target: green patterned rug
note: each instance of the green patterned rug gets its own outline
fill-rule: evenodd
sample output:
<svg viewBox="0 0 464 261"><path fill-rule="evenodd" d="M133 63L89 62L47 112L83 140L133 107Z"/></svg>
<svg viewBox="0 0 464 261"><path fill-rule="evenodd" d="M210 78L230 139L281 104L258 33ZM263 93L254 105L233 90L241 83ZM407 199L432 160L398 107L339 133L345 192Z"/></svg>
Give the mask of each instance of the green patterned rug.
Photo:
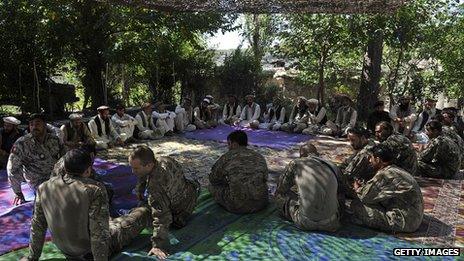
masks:
<svg viewBox="0 0 464 261"><path fill-rule="evenodd" d="M336 233L305 232L298 229L288 222L282 220L277 214L274 208L270 207L260 213L240 216L229 213L216 205L209 194L203 193L193 218L185 229L172 230L170 241L172 245L170 260L400 260L400 257L393 257L393 248L400 248L427 247L426 246L409 242L395 237L353 225L346 225ZM150 247L150 231L144 230L138 238L122 252L113 258L113 260L144 260L149 259L146 254ZM46 243L42 256L42 260L60 260L64 258L52 243ZM0 257L0 260L17 260L28 253L26 248L18 251L9 253ZM455 260L451 257L446 258L440 257L435 260ZM428 257L419 257L420 260L433 260Z"/></svg>

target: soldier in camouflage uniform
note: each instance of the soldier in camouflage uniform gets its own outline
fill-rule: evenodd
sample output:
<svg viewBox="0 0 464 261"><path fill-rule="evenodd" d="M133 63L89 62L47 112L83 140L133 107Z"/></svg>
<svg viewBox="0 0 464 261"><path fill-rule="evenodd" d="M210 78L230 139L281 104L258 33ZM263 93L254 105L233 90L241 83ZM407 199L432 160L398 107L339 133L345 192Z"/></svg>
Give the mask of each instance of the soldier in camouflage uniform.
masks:
<svg viewBox="0 0 464 261"><path fill-rule="evenodd" d="M281 211L284 218L294 222L297 226L305 230L313 230L334 231L338 229L340 225L339 219L340 219L339 205L337 191L338 183L337 178L340 174L340 170L332 163L319 157L316 149L313 145L305 144L300 149L300 158L292 161L287 167L284 174L280 176L276 192L276 200L278 207Z"/></svg>
<svg viewBox="0 0 464 261"><path fill-rule="evenodd" d="M433 120L426 124L426 133L430 140L424 150L420 152L418 159L418 168L417 175L436 178L453 178L459 169L460 163L460 150L456 144L447 136L442 131L442 125L439 121Z"/></svg>
<svg viewBox="0 0 464 261"><path fill-rule="evenodd" d="M39 260L44 242L47 229L49 227L52 237L53 243L60 249L67 259L74 260L107 260L110 255L119 251L141 232L141 230L149 225L150 218L149 209L144 207L134 209L128 214L110 221L108 207L108 201L105 187L101 183L89 178L91 174L91 156L85 151L76 149L68 152L65 156L64 163L65 167L64 172L43 183L39 188L37 192L31 228L28 260Z"/></svg>
<svg viewBox="0 0 464 261"><path fill-rule="evenodd" d="M392 164L394 158L394 154L388 146L383 144L379 144L372 148L372 155L370 159L372 167L376 172L375 176L364 185L355 182L353 186L357 194L357 199L353 200L350 207L354 214L353 221L358 224L385 231L396 232L413 232L419 228L423 218L423 197L419 186L414 177L404 170Z"/></svg>
<svg viewBox="0 0 464 261"><path fill-rule="evenodd" d="M8 176L10 184L16 196L13 203L16 205L24 203L25 201L21 188L21 183L25 178L33 190L35 191L41 183L49 179L51 171L58 160L64 153L64 149L60 142L58 137L52 134L47 133L45 120L43 115L39 114L33 114L30 119L29 124L32 132L18 139L13 146L8 162L7 167Z"/></svg>
<svg viewBox="0 0 464 261"><path fill-rule="evenodd" d="M222 155L213 166L209 175L210 186L209 190L216 202L231 212L240 214L256 212L266 207L268 203L268 189L267 185L268 173L268 169L266 161L262 155L252 150L247 148L248 142L246 133L242 131L234 131L227 137L229 150L226 154Z"/></svg>
<svg viewBox="0 0 464 261"><path fill-rule="evenodd" d="M398 133L394 133L394 129L392 124L384 121L379 123L375 126L375 135L377 140L383 144L389 146L396 156L392 164L402 168L411 174L415 175L417 168L417 154L413 146L411 141L405 136Z"/></svg>
<svg viewBox="0 0 464 261"><path fill-rule="evenodd" d="M177 161L170 157L160 157L156 159L152 150L146 146L140 146L130 154L129 160L133 173L142 181L141 184L146 184L148 195L148 204L151 210L153 221L152 249L148 253L148 255L154 255L159 258L166 258L169 245L168 237L168 233L170 225L180 228L185 226L196 205L200 190L200 186L198 182L189 180L185 177L181 166Z"/></svg>
<svg viewBox="0 0 464 261"><path fill-rule="evenodd" d="M353 196L353 193L351 185L355 179L356 180L365 181L371 179L374 173L369 163L369 159L370 155L369 149L375 145L374 141L368 138L368 131L361 127L354 127L347 130L348 135L348 139L352 147L356 151L353 155L348 158L341 164L339 166L342 172L342 177L340 181L340 189L349 196Z"/></svg>

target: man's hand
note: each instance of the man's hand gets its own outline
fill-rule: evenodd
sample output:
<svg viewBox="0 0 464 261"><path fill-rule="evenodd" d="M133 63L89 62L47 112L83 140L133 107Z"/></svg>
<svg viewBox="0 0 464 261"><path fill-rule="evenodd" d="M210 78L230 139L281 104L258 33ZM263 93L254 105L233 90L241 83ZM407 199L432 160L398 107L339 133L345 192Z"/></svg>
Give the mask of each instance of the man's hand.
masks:
<svg viewBox="0 0 464 261"><path fill-rule="evenodd" d="M162 260L166 259L168 255L167 253L166 253L162 250L158 248L153 247L148 253L148 256L154 256Z"/></svg>
<svg viewBox="0 0 464 261"><path fill-rule="evenodd" d="M30 259L28 257L24 256L20 259L18 260L21 261L29 261Z"/></svg>
<svg viewBox="0 0 464 261"><path fill-rule="evenodd" d="M360 181L356 179L355 181L354 179L353 186L354 190L356 191L361 187L361 183Z"/></svg>
<svg viewBox="0 0 464 261"><path fill-rule="evenodd" d="M23 195L24 194L19 194L21 195L16 195L16 196L13 201L13 205L16 206L26 203L26 201Z"/></svg>

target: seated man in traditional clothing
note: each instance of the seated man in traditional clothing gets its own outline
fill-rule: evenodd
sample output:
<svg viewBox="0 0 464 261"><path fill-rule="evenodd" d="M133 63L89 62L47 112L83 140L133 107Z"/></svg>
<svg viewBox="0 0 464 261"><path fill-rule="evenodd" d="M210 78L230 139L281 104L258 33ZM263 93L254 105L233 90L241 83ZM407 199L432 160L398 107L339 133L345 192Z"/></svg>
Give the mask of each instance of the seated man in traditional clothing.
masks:
<svg viewBox="0 0 464 261"><path fill-rule="evenodd" d="M307 101L305 97L301 96L299 97L298 97L295 105L294 106L290 115L289 121L281 126L281 130L286 132L295 133L300 133L305 129L307 128L307 124L309 116Z"/></svg>
<svg viewBox="0 0 464 261"><path fill-rule="evenodd" d="M390 114L395 132L397 132L406 136L409 137L412 129L417 118L416 111L414 107L411 103L411 96L402 96L399 100L399 104L395 105L391 107Z"/></svg>
<svg viewBox="0 0 464 261"><path fill-rule="evenodd" d="M353 106L353 101L347 96L343 96L342 102L342 106L338 109L335 124L331 129L331 133L327 133L334 136L339 136L343 137L347 136L347 131L351 128L355 126L357 121L357 112Z"/></svg>
<svg viewBox="0 0 464 261"><path fill-rule="evenodd" d="M182 133L185 132L190 132L196 130L196 126L193 123L193 115L194 111L192 106L191 103L191 99L187 97L184 97L183 100L182 105L178 105L175 110L176 115L175 120L175 127L177 131Z"/></svg>
<svg viewBox="0 0 464 261"><path fill-rule="evenodd" d="M211 107L209 107L210 103L210 99L204 98L200 105L200 106L195 108L194 111L194 125L195 125L197 129L213 128L217 126L217 122L213 117L213 113L211 109Z"/></svg>
<svg viewBox="0 0 464 261"><path fill-rule="evenodd" d="M171 225L178 228L184 227L187 223L197 203L197 199L200 193L200 184L196 181L188 179L185 176L181 165L174 159L170 157L160 157L156 158L152 150L146 146L140 146L133 151L129 157L129 161L133 172L144 186L139 186L138 189L145 190L145 186L148 193L148 206L150 206L153 223L153 234L151 238L152 247L148 254L163 259L167 257L167 249L169 246L168 232Z"/></svg>
<svg viewBox="0 0 464 261"><path fill-rule="evenodd" d="M301 229L306 230L336 231L340 226L340 219L341 215L339 206L338 195L338 183L337 178L340 174L340 170L331 162L321 158L318 154L316 149L313 145L305 144L300 149L300 158L292 161L286 168L284 174L280 176L276 192L276 201L279 209L284 217L293 222Z"/></svg>
<svg viewBox="0 0 464 261"><path fill-rule="evenodd" d="M105 106L101 106L97 108L98 115L91 119L88 124L91 133L93 138L96 142L97 148L103 149L107 149L112 147L115 145L123 145L123 142L116 131L109 116L109 107Z"/></svg>
<svg viewBox="0 0 464 261"><path fill-rule="evenodd" d="M133 137L135 128L136 124L137 126L137 121L130 115L126 113L125 114L125 109L124 105L120 104L116 106L116 112L111 118L114 124L116 131L119 135L121 138L123 142L134 142L135 138Z"/></svg>
<svg viewBox="0 0 464 261"><path fill-rule="evenodd" d="M156 127L156 126L153 120L152 113L152 103L145 103L142 107L142 111L138 112L135 118L137 122L136 128L135 132L138 139L144 139L153 140L162 138L165 134L164 129Z"/></svg>
<svg viewBox="0 0 464 261"><path fill-rule="evenodd" d="M273 103L268 104L265 112L263 116L263 122L259 124L259 129L273 130L275 131L280 130L280 129L283 123L284 125L286 115L286 111L284 106L282 106L282 102L280 98L276 97L273 102Z"/></svg>
<svg viewBox="0 0 464 261"><path fill-rule="evenodd" d="M379 101L374 104L374 110L368 117L367 124L367 128L371 134L374 134L375 132L376 125L381 122L386 122L391 123L391 118L389 112L385 111L385 108L384 101Z"/></svg>
<svg viewBox="0 0 464 261"><path fill-rule="evenodd" d="M429 139L425 133L425 125L429 122L434 119L439 115L441 114L441 110L437 109L436 106L436 100L431 98L427 98L424 103L422 112L419 113L411 132L412 132L414 142L415 141L424 144L428 142Z"/></svg>
<svg viewBox="0 0 464 261"><path fill-rule="evenodd" d="M165 109L165 104L163 102L159 102L155 103L155 109L152 114L153 118L156 122L156 127L163 130L161 131L167 136L171 136L175 133L174 132L176 113L169 111Z"/></svg>
<svg viewBox="0 0 464 261"><path fill-rule="evenodd" d="M68 260L108 260L111 255L120 251L146 227L149 226L150 212L148 208L144 207L133 209L129 214L110 220L107 194L104 185L90 178L92 160L90 155L83 150L73 149L65 154L63 172L44 183L39 188L36 195L32 220L29 247L29 257L25 260L39 260L45 240L46 233L48 227L51 234L53 242Z"/></svg>
<svg viewBox="0 0 464 261"><path fill-rule="evenodd" d="M268 203L268 189L267 185L268 173L268 168L265 158L259 153L247 148L248 140L246 132L238 130L229 134L227 139L228 141L229 151L220 157L213 166L209 175L210 186L209 189L215 201L227 210L233 213L243 214L256 212L266 207Z"/></svg>
<svg viewBox="0 0 464 261"><path fill-rule="evenodd" d="M236 96L231 94L232 95L228 95L228 102L224 105L222 119L218 122L221 124L228 125L232 125L240 118L241 112L241 107L239 103L238 105L238 101Z"/></svg>
<svg viewBox="0 0 464 261"><path fill-rule="evenodd" d="M406 171L392 164L395 156L388 146L380 143L371 149L370 163L375 172L375 176L363 185L355 181L353 185L357 195L357 199L353 200L350 206L353 216L353 222L357 224L381 230L395 233L400 232L413 232L417 230L422 223L424 211L423 198L420 188L413 176Z"/></svg>
<svg viewBox="0 0 464 261"><path fill-rule="evenodd" d="M321 127L325 125L327 122L327 114L326 116L327 111L323 106L319 106L319 101L316 99L311 99L307 101L308 107L308 117L307 128L302 131L303 134L310 135L315 135L320 133L321 129Z"/></svg>
<svg viewBox="0 0 464 261"><path fill-rule="evenodd" d="M247 128L258 129L259 127L259 120L261 113L260 105L254 102L254 96L252 95L247 95L245 98L247 103L246 104L243 108L240 117L235 123L236 126L239 126Z"/></svg>
<svg viewBox="0 0 464 261"><path fill-rule="evenodd" d="M455 142L454 142L446 135L442 132L442 125L439 121L433 120L426 124L426 134L430 139L424 150L419 153L417 175L421 176L444 179L449 179L453 178L459 169L461 159L460 150Z"/></svg>
<svg viewBox="0 0 464 261"><path fill-rule="evenodd" d="M14 143L21 137L23 132L18 129L18 125L22 123L14 117L4 117L3 120L4 123L3 128L0 128L0 169L4 169L6 167L9 156Z"/></svg>
<svg viewBox="0 0 464 261"><path fill-rule="evenodd" d="M207 95L204 97L210 101L210 103L208 106L208 107L212 114L212 118L217 122L219 121L221 116L220 113L221 107L219 104L215 103L215 100L213 96L211 95Z"/></svg>
<svg viewBox="0 0 464 261"><path fill-rule="evenodd" d="M387 146L394 152L396 157L394 158L393 163L397 166L402 168L412 175L415 175L417 168L417 155L416 151L413 146L412 142L405 136L399 133L395 133L392 125L388 122L383 121L377 124L375 128L375 136L378 141Z"/></svg>
<svg viewBox="0 0 464 261"><path fill-rule="evenodd" d="M80 114L74 113L69 116L69 122L61 126L62 140L61 142L64 144L66 151L78 148L84 145L91 144L95 144L95 140L94 140L90 131L86 125L82 121L82 115Z"/></svg>

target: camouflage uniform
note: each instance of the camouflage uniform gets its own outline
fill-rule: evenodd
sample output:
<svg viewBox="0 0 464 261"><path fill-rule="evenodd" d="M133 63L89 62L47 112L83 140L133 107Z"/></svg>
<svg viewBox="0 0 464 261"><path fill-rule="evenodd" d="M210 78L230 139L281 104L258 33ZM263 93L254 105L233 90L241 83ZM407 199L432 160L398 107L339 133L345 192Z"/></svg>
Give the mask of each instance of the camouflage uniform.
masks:
<svg viewBox="0 0 464 261"><path fill-rule="evenodd" d="M417 172L417 154L410 140L406 136L396 133L390 136L384 141L382 143L390 148L393 152L399 154L392 163L397 166L402 168L408 172L413 175Z"/></svg>
<svg viewBox="0 0 464 261"><path fill-rule="evenodd" d="M444 134L441 135L429 141L425 149L419 154L418 161L418 166L417 175L436 178L453 178L459 169L460 163L459 147L448 137Z"/></svg>
<svg viewBox="0 0 464 261"><path fill-rule="evenodd" d="M337 189L338 185L337 176L340 175L340 170L333 164L318 157L312 156L305 158L300 158L292 161L287 167L284 174L279 179L276 194L276 199L278 206L285 218L291 220L299 227L306 230L314 230L335 231L340 225L339 219L340 219ZM296 186L296 194L291 188Z"/></svg>
<svg viewBox="0 0 464 261"><path fill-rule="evenodd" d="M351 208L354 213L355 220L365 226L386 231L399 232L415 232L422 222L423 216L423 197L419 186L415 179L408 173L404 170L394 165L390 165L378 171L372 179L367 182L367 184L359 188L357 192L358 198L351 203Z"/></svg>
<svg viewBox="0 0 464 261"><path fill-rule="evenodd" d="M349 188L355 179L368 180L373 177L374 173L369 162L370 153L369 151L375 144L374 140L369 139L365 147L358 151L348 158L341 164L339 166L342 172L344 190L348 189L347 185Z"/></svg>
<svg viewBox="0 0 464 261"><path fill-rule="evenodd" d="M120 250L139 234L141 230L149 224L150 217L148 208L139 208L132 210L129 214L110 221L109 219L108 202L106 191L102 184L92 179L60 173L40 186L37 193L31 227L29 251L29 260L38 260L41 254L46 232L49 226L53 242L63 253L68 259L77 260L85 259L108 260L109 255Z"/></svg>
<svg viewBox="0 0 464 261"><path fill-rule="evenodd" d="M267 185L268 173L268 169L266 161L262 155L245 147L241 147L231 150L219 158L219 159L213 166L209 175L209 180L211 184L209 189L216 202L231 212L236 213L252 213L260 210L267 206L268 202L268 189Z"/></svg>
<svg viewBox="0 0 464 261"><path fill-rule="evenodd" d="M147 175L146 179L139 181L137 191L141 191L142 195L146 185L148 193L148 204L151 210L153 229L153 234L151 239L153 247L165 249L168 248L168 233L171 223L176 227L184 227L195 208L200 191L200 183L190 180L185 177L181 166L177 161L170 157L159 157L153 171Z"/></svg>
<svg viewBox="0 0 464 261"><path fill-rule="evenodd" d="M449 127L447 126L443 126L443 134L450 138L458 147L459 148L461 159L460 157L461 163L461 167L464 163L464 141L459 135L454 128Z"/></svg>
<svg viewBox="0 0 464 261"><path fill-rule="evenodd" d="M18 139L15 143L9 158L7 168L8 176L12 189L17 195L21 195L21 183L25 178L28 182L33 190L36 190L41 183L49 179L52 170L55 164L64 153L64 148L60 143L59 138L52 134L47 133L42 144L37 141L30 133Z"/></svg>

